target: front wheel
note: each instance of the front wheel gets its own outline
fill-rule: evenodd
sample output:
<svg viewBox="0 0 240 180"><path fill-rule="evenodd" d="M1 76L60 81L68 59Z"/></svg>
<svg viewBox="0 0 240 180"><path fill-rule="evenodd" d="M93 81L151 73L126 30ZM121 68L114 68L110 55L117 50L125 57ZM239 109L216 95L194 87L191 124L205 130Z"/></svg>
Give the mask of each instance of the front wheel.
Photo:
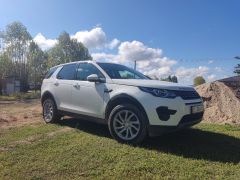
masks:
<svg viewBox="0 0 240 180"><path fill-rule="evenodd" d="M54 101L50 98L49 98L45 100L44 99L43 106L43 118L46 123L55 123L60 120L61 116L58 113L58 111Z"/></svg>
<svg viewBox="0 0 240 180"><path fill-rule="evenodd" d="M111 135L118 141L123 143L127 143L135 145L140 143L144 140L147 135L147 121L142 112L135 106L131 104L120 104L122 105L117 105L111 112L109 117L108 124Z"/></svg>

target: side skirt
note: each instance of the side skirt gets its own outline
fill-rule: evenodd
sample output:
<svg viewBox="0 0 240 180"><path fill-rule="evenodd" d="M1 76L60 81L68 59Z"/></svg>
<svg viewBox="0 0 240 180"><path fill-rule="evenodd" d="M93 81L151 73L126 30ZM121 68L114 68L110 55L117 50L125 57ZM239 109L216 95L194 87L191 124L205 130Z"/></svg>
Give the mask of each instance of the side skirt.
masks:
<svg viewBox="0 0 240 180"><path fill-rule="evenodd" d="M58 110L58 111L61 115L66 116L64 115L76 118L83 120L90 121L96 123L104 124L108 124L106 120L101 118L98 118L90 116L79 114L74 113L60 110Z"/></svg>

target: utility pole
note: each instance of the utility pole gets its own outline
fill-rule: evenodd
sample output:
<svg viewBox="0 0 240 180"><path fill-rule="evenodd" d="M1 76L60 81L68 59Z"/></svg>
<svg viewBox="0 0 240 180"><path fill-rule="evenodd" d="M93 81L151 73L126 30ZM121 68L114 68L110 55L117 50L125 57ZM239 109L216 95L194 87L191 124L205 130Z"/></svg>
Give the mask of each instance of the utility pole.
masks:
<svg viewBox="0 0 240 180"><path fill-rule="evenodd" d="M136 70L136 59L134 62L134 70Z"/></svg>

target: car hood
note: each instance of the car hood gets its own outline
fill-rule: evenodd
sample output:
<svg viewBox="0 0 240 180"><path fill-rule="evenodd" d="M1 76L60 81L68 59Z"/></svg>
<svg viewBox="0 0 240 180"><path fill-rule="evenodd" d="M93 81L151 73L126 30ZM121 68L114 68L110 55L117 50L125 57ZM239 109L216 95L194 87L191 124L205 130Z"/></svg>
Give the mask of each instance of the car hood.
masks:
<svg viewBox="0 0 240 180"><path fill-rule="evenodd" d="M175 90L192 91L194 90L194 88L190 86L183 85L178 83L173 83L164 81L156 80L151 80L133 79L112 79L112 83L114 84L125 85L133 86L144 87L159 88L164 89Z"/></svg>

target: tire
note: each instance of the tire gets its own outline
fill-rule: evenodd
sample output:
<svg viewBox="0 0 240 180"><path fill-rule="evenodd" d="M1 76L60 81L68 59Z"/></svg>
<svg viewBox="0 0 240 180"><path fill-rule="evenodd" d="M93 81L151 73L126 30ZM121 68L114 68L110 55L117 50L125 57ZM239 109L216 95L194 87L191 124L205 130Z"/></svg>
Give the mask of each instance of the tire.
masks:
<svg viewBox="0 0 240 180"><path fill-rule="evenodd" d="M147 120L142 112L135 106L131 104L120 104L122 105L117 105L111 112L109 116L108 123L109 130L113 138L117 140L118 142L130 144L135 145L140 144L147 136L147 129L148 125Z"/></svg>
<svg viewBox="0 0 240 180"><path fill-rule="evenodd" d="M46 123L56 123L60 120L61 116L59 114L55 103L53 99L52 98L48 98L43 101L43 118Z"/></svg>

